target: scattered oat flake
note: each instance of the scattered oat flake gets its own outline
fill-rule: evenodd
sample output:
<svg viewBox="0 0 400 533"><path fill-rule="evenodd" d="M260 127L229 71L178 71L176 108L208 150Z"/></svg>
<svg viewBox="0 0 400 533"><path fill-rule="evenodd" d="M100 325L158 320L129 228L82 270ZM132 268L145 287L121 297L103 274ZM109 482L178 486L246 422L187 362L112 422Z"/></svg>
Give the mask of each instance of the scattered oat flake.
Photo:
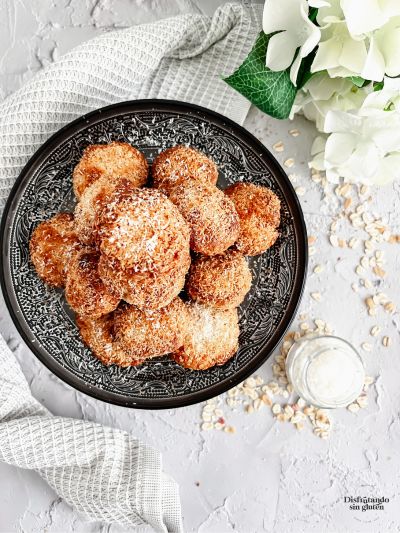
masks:
<svg viewBox="0 0 400 533"><path fill-rule="evenodd" d="M336 235L332 234L331 234L329 238L331 245L335 247L338 247L339 243L338 237Z"/></svg>
<svg viewBox="0 0 400 533"><path fill-rule="evenodd" d="M371 328L370 333L371 336L375 337L380 333L381 329L379 326L376 325Z"/></svg>
<svg viewBox="0 0 400 533"><path fill-rule="evenodd" d="M349 183L344 183L343 185L337 188L338 190L339 188L339 195L341 196L345 196L350 192L351 186Z"/></svg>
<svg viewBox="0 0 400 533"><path fill-rule="evenodd" d="M313 272L316 274L322 273L324 269L324 267L320 264L319 264L315 266Z"/></svg>
<svg viewBox="0 0 400 533"><path fill-rule="evenodd" d="M272 400L268 394L263 394L261 397L261 401L266 405L268 406L272 406Z"/></svg>
<svg viewBox="0 0 400 533"><path fill-rule="evenodd" d="M372 289L373 287L373 285L371 281L367 279L364 279L363 281L364 287L368 289Z"/></svg>
<svg viewBox="0 0 400 533"><path fill-rule="evenodd" d="M263 406L268 406L271 410L277 421L289 423L300 432L305 426L305 421L310 424L314 434L323 439L328 438L333 424L326 411L307 404L302 398L293 399L293 386L289 383L286 373L285 366L287 354L295 341L313 332L328 335L332 333L332 328L324 321L318 318L311 323L308 313L303 313L298 316L300 322L297 330L287 333L281 346L279 353L275 355L272 367L275 379L267 382L260 376L254 376L249 378L229 391L226 396L225 403L233 409L240 405L247 414L254 413ZM221 400L215 399L203 405L201 429L206 430L220 430L226 433L235 433L236 429L232 426L228 425L220 408ZM367 393L368 386L373 382L373 378L365 378L363 393L347 408L354 412L368 405ZM381 293L369 297L376 308L378 302L389 303L387 296ZM368 343L363 343L364 350ZM278 398L282 399L280 404Z"/></svg>
<svg viewBox="0 0 400 533"><path fill-rule="evenodd" d="M357 404L359 403L353 403L349 405L348 405L347 409L351 412L354 413L358 412L360 408L361 407Z"/></svg>
<svg viewBox="0 0 400 533"><path fill-rule="evenodd" d="M385 312L386 311L390 313L394 313L396 309L396 307L394 303L393 302L389 302L384 305Z"/></svg>
<svg viewBox="0 0 400 533"><path fill-rule="evenodd" d="M284 165L288 168L290 168L294 166L295 162L293 158L288 158L284 163Z"/></svg>
<svg viewBox="0 0 400 533"><path fill-rule="evenodd" d="M287 405L284 408L284 413L290 417L292 417L294 415L294 411L292 407L293 406Z"/></svg>
<svg viewBox="0 0 400 533"><path fill-rule="evenodd" d="M312 291L311 296L315 301L320 302L321 300L321 294L318 292L313 292Z"/></svg>
<svg viewBox="0 0 400 533"><path fill-rule="evenodd" d="M272 406L272 410L273 414L277 415L277 414L281 413L281 408L280 404L275 404Z"/></svg>
<svg viewBox="0 0 400 533"><path fill-rule="evenodd" d="M259 410L261 407L263 403L261 399L259 398L258 398L254 400L253 405L254 410Z"/></svg>
<svg viewBox="0 0 400 533"><path fill-rule="evenodd" d="M366 408L368 405L368 399L366 395L367 394L362 394L356 399L356 403L358 404L360 408Z"/></svg>
<svg viewBox="0 0 400 533"><path fill-rule="evenodd" d="M346 210L351 206L352 202L352 198L346 198L345 202L344 203L344 209L346 209Z"/></svg>
<svg viewBox="0 0 400 533"><path fill-rule="evenodd" d="M348 242L348 247L350 248L354 248L359 244L359 240L356 238L355 237L351 238Z"/></svg>
<svg viewBox="0 0 400 533"><path fill-rule="evenodd" d="M365 302L368 308L375 308L376 305L373 297L370 296L365 299Z"/></svg>
<svg viewBox="0 0 400 533"><path fill-rule="evenodd" d="M364 351L369 352L373 351L372 350L372 346L371 344L367 342L363 342L361 345L361 347Z"/></svg>
<svg viewBox="0 0 400 533"><path fill-rule="evenodd" d="M302 196L304 195L306 191L304 187L297 187L295 190L295 191L298 196Z"/></svg>
<svg viewBox="0 0 400 533"><path fill-rule="evenodd" d="M318 238L312 235L311 235L309 236L308 237L308 245L313 245L316 241L317 239Z"/></svg>
<svg viewBox="0 0 400 533"><path fill-rule="evenodd" d="M377 266L376 265L373 269L373 272L379 277L383 277L387 274L386 273L381 267Z"/></svg>
<svg viewBox="0 0 400 533"><path fill-rule="evenodd" d="M361 277L362 276L365 274L365 270L361 265L357 265L356 269L355 270L356 274Z"/></svg>
<svg viewBox="0 0 400 533"><path fill-rule="evenodd" d="M382 343L384 347L389 347L391 344L391 338L387 336L384 336L382 339Z"/></svg>
<svg viewBox="0 0 400 533"><path fill-rule="evenodd" d="M294 137L296 137L300 135L300 131L297 129L291 129L290 131L289 129L289 134L293 136Z"/></svg>
<svg viewBox="0 0 400 533"><path fill-rule="evenodd" d="M282 141L278 141L273 145L273 149L277 152L283 152L284 150L284 145Z"/></svg>

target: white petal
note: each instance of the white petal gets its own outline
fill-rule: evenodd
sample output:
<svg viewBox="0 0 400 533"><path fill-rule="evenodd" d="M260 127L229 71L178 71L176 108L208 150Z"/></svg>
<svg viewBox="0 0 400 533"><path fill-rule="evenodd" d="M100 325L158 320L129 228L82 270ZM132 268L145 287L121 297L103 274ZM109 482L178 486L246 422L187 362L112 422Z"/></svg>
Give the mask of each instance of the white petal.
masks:
<svg viewBox="0 0 400 533"><path fill-rule="evenodd" d="M327 140L325 150L325 166L330 168L337 167L346 163L356 147L356 139L354 135L350 133L332 133Z"/></svg>
<svg viewBox="0 0 400 533"><path fill-rule="evenodd" d="M305 87L310 93L314 100L327 100L331 98L334 93L341 93L352 88L353 84L348 80L335 78L335 79L330 78L325 72L319 72L312 77L307 83Z"/></svg>
<svg viewBox="0 0 400 533"><path fill-rule="evenodd" d="M339 58L342 48L341 43L333 39L328 39L330 40L320 43L315 57L311 67L311 72L316 72L321 71L339 66Z"/></svg>
<svg viewBox="0 0 400 533"><path fill-rule="evenodd" d="M301 47L301 54L303 58L309 55L319 42L321 38L321 33L320 29L309 20L308 15L308 7L306 3L305 5L301 6L301 15L303 19L304 23L304 27L300 31L298 36L299 38L299 42L302 46ZM307 32L308 36L304 42L304 34L305 30Z"/></svg>
<svg viewBox="0 0 400 533"><path fill-rule="evenodd" d="M317 16L317 21L320 26L324 26L325 24L338 21L343 20L344 16L340 4L340 0L329 0L329 5L325 7L324 6L319 9Z"/></svg>
<svg viewBox="0 0 400 533"><path fill-rule="evenodd" d="M400 75L400 22L397 27L393 27L385 31L384 27L382 30L382 35L379 35L381 32L378 33L379 47L383 55L385 63L385 71L388 76L394 77Z"/></svg>
<svg viewBox="0 0 400 533"><path fill-rule="evenodd" d="M325 150L326 140L328 140L324 137L320 136L317 136L313 142L311 149L311 155L315 155Z"/></svg>
<svg viewBox="0 0 400 533"><path fill-rule="evenodd" d="M290 79L293 84L293 85L297 86L297 78L302 59L302 56L298 53L290 69Z"/></svg>
<svg viewBox="0 0 400 533"><path fill-rule="evenodd" d="M342 177L339 172L338 173L336 169L326 169L326 176L328 181L332 183L339 183Z"/></svg>
<svg viewBox="0 0 400 533"><path fill-rule="evenodd" d="M324 162L324 156L323 152L321 153L316 155L308 164L309 168L316 169L314 170L322 171L326 170Z"/></svg>
<svg viewBox="0 0 400 533"><path fill-rule="evenodd" d="M381 0L380 4L383 11L387 17L392 17L399 16L400 14L400 2L397 0Z"/></svg>
<svg viewBox="0 0 400 533"><path fill-rule="evenodd" d="M372 142L361 142L345 163L341 165L341 172L344 178L353 181L366 182L370 182L379 169L381 162L381 155Z"/></svg>
<svg viewBox="0 0 400 533"><path fill-rule="evenodd" d="M382 81L384 77L385 71L385 63L384 58L378 47L374 36L371 36L369 49L366 61L363 68L361 72L361 76L365 79L375 81Z"/></svg>
<svg viewBox="0 0 400 533"><path fill-rule="evenodd" d="M263 31L267 34L278 31L282 31L291 28L296 31L297 21L301 21L300 9L302 0L266 0L263 13Z"/></svg>
<svg viewBox="0 0 400 533"><path fill-rule="evenodd" d="M269 41L266 56L266 66L274 71L280 71L284 70L290 66L293 60L294 55L298 46L296 41L290 33L283 31L271 37Z"/></svg>
<svg viewBox="0 0 400 533"><path fill-rule="evenodd" d="M294 114L300 112L305 104L309 102L311 99L310 95L303 89L297 92L291 112L292 113Z"/></svg>
<svg viewBox="0 0 400 533"><path fill-rule="evenodd" d="M335 78L339 77L340 78L347 78L353 76L358 76L360 72L356 72L340 66L333 68L327 69L327 71L330 77Z"/></svg>
<svg viewBox="0 0 400 533"><path fill-rule="evenodd" d="M342 0L341 4L350 34L355 35L360 35L374 30L380 27L387 22L388 19L381 9L378 0Z"/></svg>
<svg viewBox="0 0 400 533"><path fill-rule="evenodd" d="M384 81L384 85L385 89L388 89L394 91L399 91L400 93L400 78L395 78L385 77Z"/></svg>
<svg viewBox="0 0 400 533"><path fill-rule="evenodd" d="M311 155L313 158L309 163L309 168L313 168L317 170L325 170L325 162L324 162L326 138L319 136L314 140L311 150Z"/></svg>
<svg viewBox="0 0 400 533"><path fill-rule="evenodd" d="M379 185L383 185L392 182L392 181L400 179L400 153L395 153L388 156L382 159L379 171L375 177L374 182Z"/></svg>
<svg viewBox="0 0 400 533"><path fill-rule="evenodd" d="M313 29L307 39L301 47L300 53L303 58L309 55L319 43L321 37L321 33L319 29L315 26L313 24Z"/></svg>
<svg viewBox="0 0 400 533"><path fill-rule="evenodd" d="M309 0L309 2L308 2L310 7L319 8L317 9L324 7L329 7L330 5L328 1L324 0Z"/></svg>
<svg viewBox="0 0 400 533"><path fill-rule="evenodd" d="M344 39L342 51L339 58L339 64L343 67L349 70L360 74L363 67L367 58L367 53L366 46L364 41L357 41L350 38Z"/></svg>
<svg viewBox="0 0 400 533"><path fill-rule="evenodd" d="M325 121L324 130L326 133L335 132L345 132L343 133L351 132L355 134L360 134L362 130L363 124L363 117L360 117L354 113L345 112L341 111L328 111Z"/></svg>
<svg viewBox="0 0 400 533"><path fill-rule="evenodd" d="M382 153L387 153L396 151L400 151L400 115L395 111L388 112L382 111L379 116L366 117L364 129Z"/></svg>
<svg viewBox="0 0 400 533"><path fill-rule="evenodd" d="M323 132L324 125L325 119L325 113L320 112L320 107L318 102L309 102L303 106L302 112L305 117L309 120L315 123L315 125L318 131Z"/></svg>

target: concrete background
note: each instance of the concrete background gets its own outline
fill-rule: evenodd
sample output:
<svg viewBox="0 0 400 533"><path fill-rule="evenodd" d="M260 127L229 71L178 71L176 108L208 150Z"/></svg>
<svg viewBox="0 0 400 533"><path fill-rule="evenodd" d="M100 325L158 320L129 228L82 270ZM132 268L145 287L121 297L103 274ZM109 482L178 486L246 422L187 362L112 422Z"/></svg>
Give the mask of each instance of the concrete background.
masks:
<svg viewBox="0 0 400 533"><path fill-rule="evenodd" d="M328 243L328 230L337 210L334 202L323 202L321 188L310 180L307 164L309 151L315 132L313 126L300 118L293 123L274 121L252 108L244 125L270 149L277 141L284 141L285 151L276 155L281 162L292 156L296 164L290 170L296 177L295 186L305 188L301 200L306 216L309 234L316 236L315 253L310 259L310 274L299 314L328 321L337 333L359 347L363 341L371 342L372 352L363 352L367 373L378 379L369 394L370 406L356 415L344 410L333 412L334 428L328 441L314 437L310 428L298 433L291 425L277 422L266 408L250 415L224 407L224 416L238 431L233 435L217 431L201 432L201 405L173 411L153 412L135 411L104 404L75 391L50 374L22 343L1 300L0 305L0 329L14 349L35 396L56 414L84 418L127 430L163 452L164 467L180 484L186 531L204 533L292 532L299 533L400 532L400 423L399 419L400 401L399 315L380 313L375 317L367 316L364 302L367 291L353 292L350 284L360 282L354 270L362 254L360 250L334 248ZM6 97L41 69L74 46L103 32L185 12L202 12L210 15L223 2L210 0L37 0L0 0L0 98ZM0 532L100 532L118 530L101 524L90 524L62 501L35 473L0 464ZM399 233L399 184L372 191L372 210L385 217L395 233ZM374 281L395 303L400 304L398 274L400 263L399 245L384 244L381 248L386 252L386 278ZM343 496L389 497L384 511L349 511ZM369 337L369 330L375 323L393 340L390 348L383 348L380 338ZM271 359L258 372L266 381L272 377ZM345 224L340 235L348 239L355 230ZM322 294L321 302L314 301L309 295L317 290ZM315 264L324 264L321 275L312 274ZM301 132L297 138L289 135L288 130L296 126Z"/></svg>

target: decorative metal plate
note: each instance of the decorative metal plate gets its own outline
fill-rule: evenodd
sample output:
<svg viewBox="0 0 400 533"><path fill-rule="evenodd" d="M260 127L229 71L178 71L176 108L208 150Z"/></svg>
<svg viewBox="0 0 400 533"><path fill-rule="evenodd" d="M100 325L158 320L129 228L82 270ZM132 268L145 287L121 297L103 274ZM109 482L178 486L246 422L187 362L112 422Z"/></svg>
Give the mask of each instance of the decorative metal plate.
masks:
<svg viewBox="0 0 400 533"><path fill-rule="evenodd" d="M290 325L300 300L306 273L307 257L306 232L302 212L292 187L284 172L266 148L246 130L224 117L206 109L183 103L161 100L144 100L122 103L97 110L73 122L58 132L39 149L23 170L9 198L2 220L1 237L2 260L1 279L4 295L13 320L24 340L38 358L56 375L75 388L104 401L136 408L166 408L186 405L207 399L223 392L240 382L257 369L269 356ZM31 233L40 221L51 217L61 210L72 210L74 203L71 180L72 171L86 146L93 143L107 143L114 140L129 142L144 152L150 163L161 150L176 144L188 144L205 152L218 164L220 171L219 185L223 188L237 181L252 182L268 186L279 196L282 205L280 239L268 252L249 261L254 276L252 288L240 310L240 349L233 359L223 366L199 372L184 369L165 357L152 360L137 368L106 367L102 365L81 342L72 313L65 301L62 291L50 288L38 278L30 262L28 245Z"/></svg>

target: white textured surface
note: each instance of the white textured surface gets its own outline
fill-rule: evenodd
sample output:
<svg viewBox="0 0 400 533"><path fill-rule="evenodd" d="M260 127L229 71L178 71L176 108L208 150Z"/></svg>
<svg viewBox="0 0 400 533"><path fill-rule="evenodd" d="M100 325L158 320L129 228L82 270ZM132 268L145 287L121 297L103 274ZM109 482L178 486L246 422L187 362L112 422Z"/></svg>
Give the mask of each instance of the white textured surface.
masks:
<svg viewBox="0 0 400 533"><path fill-rule="evenodd" d="M309 180L305 164L314 132L312 126L300 119L296 123L302 134L294 139L286 133L294 125L273 120L252 109L245 126L269 147L279 140L285 141L285 151L278 156L281 161L293 156L297 164L291 171L301 176L298 181L307 191L301 199L307 218L309 233L319 237L311 264L323 263L326 269L320 276L310 274L301 311L328 321L335 331L358 346L367 339L370 326L378 322L393 341L392 348L383 348L378 340L373 342L373 352L363 354L369 375L378 376L377 384L370 393L370 407L355 416L345 410L333 414L335 427L329 441L322 441L306 430L299 434L290 426L277 423L266 410L251 415L225 410L225 417L238 428L235 436L215 431L204 433L199 431L200 405L172 411L147 412L132 411L102 403L76 392L53 376L34 357L20 340L5 309L1 308L0 331L5 334L23 368L36 398L54 413L86 419L125 429L162 452L165 471L172 474L180 485L186 530L211 533L248 532L380 532L400 530L400 487L398 475L400 467L400 402L399 315L380 314L375 318L366 316L363 300L368 292L352 293L350 283L358 280L353 270L361 254L357 251L332 248L325 237L332 218L332 209L321 210L321 193ZM11 93L44 64L76 44L109 28L121 27L182 12L203 10L210 12L219 2L186 1L100 0L18 0L15 20L0 20L0 78L2 95ZM69 531L96 532L108 529L99 525L86 523L51 491L37 474L0 464L0 531L49 532ZM395 185L374 193L374 210L387 215L395 233L400 233L399 210L399 186ZM385 245L388 265L383 289L400 306L398 275L400 264L399 245ZM343 502L344 495L385 496L391 499L385 511L349 512ZM271 362L267 362L258 373L266 378L271 377ZM321 303L310 300L309 293L317 289L323 294Z"/></svg>

